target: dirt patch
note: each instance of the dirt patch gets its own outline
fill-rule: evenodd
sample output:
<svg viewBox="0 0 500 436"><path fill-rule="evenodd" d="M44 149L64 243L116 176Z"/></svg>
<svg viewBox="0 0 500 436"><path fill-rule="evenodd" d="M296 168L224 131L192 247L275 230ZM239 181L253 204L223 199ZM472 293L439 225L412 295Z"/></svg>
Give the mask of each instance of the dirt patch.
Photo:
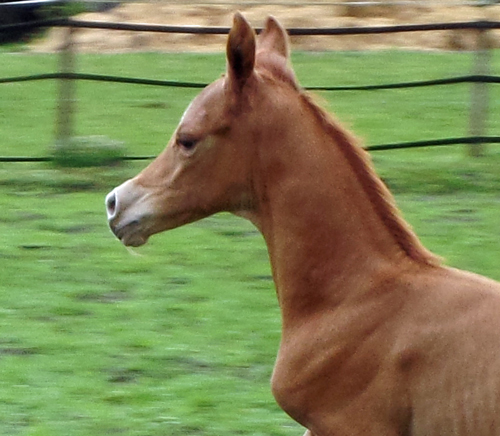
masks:
<svg viewBox="0 0 500 436"><path fill-rule="evenodd" d="M335 27L368 26L469 21L484 19L500 21L500 5L484 7L462 6L439 6L416 4L359 6L359 2L344 0L344 4L333 5L316 1L310 5L299 6L281 5L260 5L238 6L233 3L223 4L174 4L166 2L124 4L105 13L87 13L75 17L82 20L172 25L231 26L233 12L240 10L255 27L261 27L267 15L274 15L287 27ZM399 48L405 49L468 50L475 49L475 31L454 31L417 32L380 35L338 36L311 36L291 37L294 50L357 50ZM186 51L211 52L224 50L226 35L163 34L148 32L137 32L85 29L79 29L74 38L78 51L89 52L164 51L171 52ZM64 29L53 28L47 37L32 46L34 52L56 52L62 44ZM490 32L491 46L500 48L500 32Z"/></svg>

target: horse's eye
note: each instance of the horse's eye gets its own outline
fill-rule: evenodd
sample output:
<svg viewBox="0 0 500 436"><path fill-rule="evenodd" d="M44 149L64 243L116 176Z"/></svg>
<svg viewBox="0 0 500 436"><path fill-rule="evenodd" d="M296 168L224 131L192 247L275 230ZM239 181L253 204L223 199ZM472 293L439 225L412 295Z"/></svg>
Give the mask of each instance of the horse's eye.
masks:
<svg viewBox="0 0 500 436"><path fill-rule="evenodd" d="M196 139L188 137L178 137L176 143L185 150L188 151L193 151L195 147L198 142Z"/></svg>

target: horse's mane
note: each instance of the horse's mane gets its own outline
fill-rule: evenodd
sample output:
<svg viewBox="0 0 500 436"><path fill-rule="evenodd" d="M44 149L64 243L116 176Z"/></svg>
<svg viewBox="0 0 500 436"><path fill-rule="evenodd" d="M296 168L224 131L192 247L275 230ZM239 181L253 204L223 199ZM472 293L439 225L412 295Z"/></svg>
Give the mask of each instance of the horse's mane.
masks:
<svg viewBox="0 0 500 436"><path fill-rule="evenodd" d="M303 91L300 94L301 98L325 130L333 139L351 166L378 215L392 234L403 251L412 259L430 265L436 265L440 264L440 259L424 247L409 225L402 217L389 190L378 176L375 171L369 155L360 145L358 140L344 128L325 110L318 105L310 94Z"/></svg>

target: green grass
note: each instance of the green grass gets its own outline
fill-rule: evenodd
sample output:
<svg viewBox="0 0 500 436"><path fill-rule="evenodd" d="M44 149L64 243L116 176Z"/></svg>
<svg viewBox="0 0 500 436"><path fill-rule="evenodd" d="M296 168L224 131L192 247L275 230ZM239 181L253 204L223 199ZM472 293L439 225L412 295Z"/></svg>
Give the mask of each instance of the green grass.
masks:
<svg viewBox="0 0 500 436"><path fill-rule="evenodd" d="M129 163L119 167L55 170L46 164L0 164L0 435L19 436L162 435L299 435L303 431L275 405L268 386L280 336L280 318L263 240L248 222L225 213L152 238L135 256L124 249L107 228L102 200L109 189L139 171L144 163ZM426 245L452 264L500 279L500 241L498 237L500 209L500 151L491 145L485 158L469 159L462 146L372 153L377 168L396 194L399 205ZM468 91L466 85L432 90L321 94L329 104L368 143L465 135L466 129ZM189 100L198 92L142 86L78 83L77 135L102 135L125 143L131 154L155 154L162 149ZM293 57L300 80L306 85L375 83L414 80L467 73L471 55L385 52L381 53L298 54ZM45 155L52 145L56 82L0 85L0 109L1 155ZM180 55L138 54L105 56L79 56L79 71L165 79L211 81L225 68L222 55ZM0 54L0 76L21 75L55 70L55 56ZM499 131L498 98L492 98L491 133ZM498 72L499 58L496 52L494 66Z"/></svg>
<svg viewBox="0 0 500 436"><path fill-rule="evenodd" d="M170 233L169 238L158 238L134 256L123 249L107 230L103 217L103 192L63 194L46 189L26 191L3 190L0 220L3 245L0 305L0 366L2 373L0 397L0 434L153 434L274 434L286 434L290 423L274 404L269 392L268 383L279 338L279 317L262 240L247 222L222 215Z"/></svg>

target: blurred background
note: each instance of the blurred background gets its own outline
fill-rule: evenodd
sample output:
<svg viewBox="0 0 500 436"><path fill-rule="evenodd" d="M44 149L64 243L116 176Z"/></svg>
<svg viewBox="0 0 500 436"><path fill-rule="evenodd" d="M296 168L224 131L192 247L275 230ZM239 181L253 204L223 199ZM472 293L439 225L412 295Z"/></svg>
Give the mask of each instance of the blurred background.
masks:
<svg viewBox="0 0 500 436"><path fill-rule="evenodd" d="M152 238L148 245L130 254L107 229L103 198L110 189L135 174L163 149L189 102L205 86L225 71L225 34L235 11L240 9L255 27L261 27L267 14L275 15L291 32L292 61L300 82L319 96L323 103L369 147L377 170L394 193L402 212L428 247L446 259L445 263L500 279L500 87L500 5L494 1L248 1L67 2L47 0L0 3L0 435L257 435L297 435L304 431L275 405L268 386L280 337L280 318L263 239L249 223L225 213ZM157 25L136 30L130 25ZM398 32L375 32L380 28L389 28ZM203 33L216 27L216 34Z"/></svg>

